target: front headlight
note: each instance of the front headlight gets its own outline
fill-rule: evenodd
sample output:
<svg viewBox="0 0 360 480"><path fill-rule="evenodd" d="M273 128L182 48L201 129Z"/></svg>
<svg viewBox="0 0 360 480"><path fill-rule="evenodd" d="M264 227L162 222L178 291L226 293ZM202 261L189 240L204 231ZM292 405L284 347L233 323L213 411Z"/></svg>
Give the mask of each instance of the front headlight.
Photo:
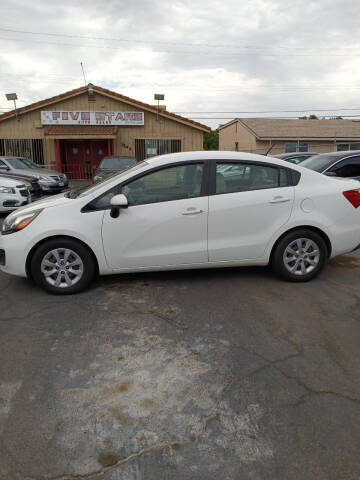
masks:
<svg viewBox="0 0 360 480"><path fill-rule="evenodd" d="M38 179L44 181L54 181L54 180L44 176L39 176Z"/></svg>
<svg viewBox="0 0 360 480"><path fill-rule="evenodd" d="M0 186L0 193L9 194L15 194L15 189L10 187Z"/></svg>
<svg viewBox="0 0 360 480"><path fill-rule="evenodd" d="M6 217L3 223L2 228L2 234L9 234L23 229L27 226L41 213L42 209L34 210L28 212L15 212Z"/></svg>

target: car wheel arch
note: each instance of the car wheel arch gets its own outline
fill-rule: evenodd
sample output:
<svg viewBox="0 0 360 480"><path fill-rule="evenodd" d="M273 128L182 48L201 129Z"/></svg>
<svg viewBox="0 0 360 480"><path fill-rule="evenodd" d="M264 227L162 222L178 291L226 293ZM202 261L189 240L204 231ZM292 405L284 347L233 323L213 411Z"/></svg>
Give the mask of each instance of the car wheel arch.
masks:
<svg viewBox="0 0 360 480"><path fill-rule="evenodd" d="M321 236L325 243L327 248L327 253L328 259L331 255L332 250L332 246L329 238L325 232L319 228L311 225L301 225L289 229L281 234L274 243L271 249L271 251L269 259L269 263L271 263L272 257L278 243L287 235L298 230L304 230L304 229L312 231L317 234Z"/></svg>
<svg viewBox="0 0 360 480"><path fill-rule="evenodd" d="M59 239L64 239L71 240L77 242L87 249L90 253L93 258L95 265L97 275L99 272L99 263L97 258L94 252L90 246L83 241L76 237L69 235L53 235L48 237L44 238L39 241L32 247L27 256L25 268L27 277L30 278L32 277L31 272L31 261L34 254L37 249L43 244L50 240Z"/></svg>

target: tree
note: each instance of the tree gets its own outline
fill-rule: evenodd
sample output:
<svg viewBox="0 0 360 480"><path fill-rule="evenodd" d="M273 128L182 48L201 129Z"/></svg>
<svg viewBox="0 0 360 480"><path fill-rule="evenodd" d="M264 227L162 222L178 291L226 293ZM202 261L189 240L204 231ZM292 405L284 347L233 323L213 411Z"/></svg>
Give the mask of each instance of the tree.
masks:
<svg viewBox="0 0 360 480"><path fill-rule="evenodd" d="M217 128L216 130L212 130L206 133L204 136L203 146L204 150L218 150L219 146L219 132Z"/></svg>
<svg viewBox="0 0 360 480"><path fill-rule="evenodd" d="M319 119L315 114L311 114L311 115L308 116L310 117L304 116L298 118L300 119L305 119L303 120L311 119L309 120L315 119Z"/></svg>

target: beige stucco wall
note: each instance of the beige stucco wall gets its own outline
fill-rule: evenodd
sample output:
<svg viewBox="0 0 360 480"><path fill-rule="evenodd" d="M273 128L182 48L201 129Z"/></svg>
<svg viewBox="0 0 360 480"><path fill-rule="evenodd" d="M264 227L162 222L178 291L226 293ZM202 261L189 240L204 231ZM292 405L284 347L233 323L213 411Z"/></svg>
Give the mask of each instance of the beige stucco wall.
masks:
<svg viewBox="0 0 360 480"><path fill-rule="evenodd" d="M95 92L96 103L89 103L87 93L83 93L48 105L44 105L37 110L23 114L20 121L15 118L10 118L0 121L0 139L44 139L44 164L49 165L55 164L55 156L54 139L46 137L40 119L40 110L54 110L113 111L144 111L144 126L118 127L118 133L114 143L114 154L121 155L135 155L135 139L139 138L156 139L180 139L182 151L203 150L203 132L197 129L184 124L179 121L159 116L159 121L155 113L145 111L140 107L133 106L118 100ZM89 136L83 137L76 135L76 139L86 138L90 140Z"/></svg>
<svg viewBox="0 0 360 480"><path fill-rule="evenodd" d="M219 150L236 151L236 142L238 142L238 150L253 153L264 155L268 152L268 155L273 155L285 153L285 143L297 143L292 140L285 141L269 140L257 140L255 136L248 129L238 122L235 122L219 130ZM314 140L312 141L304 141L300 143L308 143L308 151L322 153L330 152L335 150L333 141L324 141Z"/></svg>
<svg viewBox="0 0 360 480"><path fill-rule="evenodd" d="M305 141L300 143L308 143L308 151L312 152L321 153L331 152L334 151L334 143L326 141ZM274 155L278 154L285 153L285 143L297 143L290 140L288 141L272 141L271 143L272 147L268 155ZM256 140L256 149L255 153L262 154L266 154L270 147L270 141L262 141Z"/></svg>
<svg viewBox="0 0 360 480"><path fill-rule="evenodd" d="M234 151L236 150L236 142L238 142L238 151L252 151L255 147L256 139L242 124L238 122L234 122L226 127L219 129L219 150Z"/></svg>

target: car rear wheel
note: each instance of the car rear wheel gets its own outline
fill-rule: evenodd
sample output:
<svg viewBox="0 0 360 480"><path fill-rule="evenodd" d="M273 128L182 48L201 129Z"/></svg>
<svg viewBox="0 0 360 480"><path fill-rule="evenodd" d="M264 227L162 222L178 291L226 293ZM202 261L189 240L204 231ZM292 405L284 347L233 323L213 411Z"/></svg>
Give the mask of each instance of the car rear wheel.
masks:
<svg viewBox="0 0 360 480"><path fill-rule="evenodd" d="M304 229L291 232L283 237L276 245L272 257L271 265L275 272L286 280L296 282L303 282L308 281L318 275L324 266L327 258L327 248L323 239L320 235L313 231Z"/></svg>
<svg viewBox="0 0 360 480"><path fill-rule="evenodd" d="M46 290L51 293L62 295L71 294L79 292L87 287L95 275L95 263L91 254L87 248L77 241L65 238L63 239L59 238L57 239L49 240L38 247L33 256L31 262L31 273L33 278L37 284Z"/></svg>

